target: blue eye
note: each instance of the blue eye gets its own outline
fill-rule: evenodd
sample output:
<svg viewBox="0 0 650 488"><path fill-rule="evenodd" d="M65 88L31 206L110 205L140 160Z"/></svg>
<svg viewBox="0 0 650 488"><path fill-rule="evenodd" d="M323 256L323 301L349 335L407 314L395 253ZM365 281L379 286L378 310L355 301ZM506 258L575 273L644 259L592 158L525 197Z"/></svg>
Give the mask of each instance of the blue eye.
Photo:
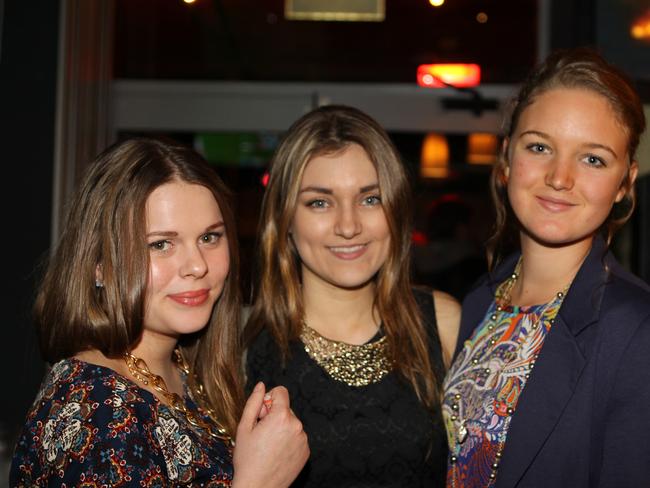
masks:
<svg viewBox="0 0 650 488"><path fill-rule="evenodd" d="M327 207L327 203L325 200L321 199L315 199L307 202L306 205L307 207L316 208L318 209Z"/></svg>
<svg viewBox="0 0 650 488"><path fill-rule="evenodd" d="M605 161L601 158L597 156L593 155L587 155L584 159L584 160L588 165L596 167L606 166Z"/></svg>
<svg viewBox="0 0 650 488"><path fill-rule="evenodd" d="M160 240L148 244L149 248L154 251L165 252L169 250L171 248L172 244L169 240Z"/></svg>
<svg viewBox="0 0 650 488"><path fill-rule="evenodd" d="M363 204L368 206L372 206L379 205L382 203L381 197L377 195L374 195L366 197L363 200Z"/></svg>
<svg viewBox="0 0 650 488"><path fill-rule="evenodd" d="M535 153L537 153L541 154L547 152L548 148L545 144L537 143L534 143L527 145L526 148Z"/></svg>

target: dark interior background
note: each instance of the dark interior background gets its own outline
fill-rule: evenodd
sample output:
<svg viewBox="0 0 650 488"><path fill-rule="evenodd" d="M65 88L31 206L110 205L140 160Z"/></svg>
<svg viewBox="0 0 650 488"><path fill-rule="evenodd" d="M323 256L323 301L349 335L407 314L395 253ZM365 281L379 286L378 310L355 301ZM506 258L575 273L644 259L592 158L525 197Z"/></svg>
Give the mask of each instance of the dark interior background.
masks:
<svg viewBox="0 0 650 488"><path fill-rule="evenodd" d="M426 0L387 0L385 22L346 23L287 21L283 15L283 0L198 0L191 6L179 0L115 0L115 37L113 74L116 79L143 79L261 81L376 82L413 83L416 65L427 62L462 61L478 62L483 67L483 83L516 84L537 60L538 34L537 2L533 0L448 0L444 7L435 10ZM0 1L0 86L5 193L5 259L8 272L3 302L6 308L3 363L5 393L0 420L0 470L6 469L11 447L44 372L32 328L30 309L38 276L37 265L47 255L51 242L54 134L56 129L56 105L59 13L64 0ZM466 134L448 134L451 153L451 176L440 180L417 177L423 133L390 133L412 174L416 191L416 231L413 245L424 245L453 234L480 249L491 224L486 185L489 168L466 164ZM647 105L650 101L649 47L630 44L608 25L608 19L625 19L647 7L647 0L543 0L550 3L547 38L549 48L594 45L632 74ZM239 204L245 291L252 275L256 213L263 189L260 182L265 161L245 168L215 162L218 171L236 192ZM628 266L649 281L650 277L650 184L648 174L639 181L639 209L627 230L633 237ZM484 263L470 252L471 260L451 273L422 262L416 279L461 296ZM197 133L167 133L182 142L195 145ZM479 12L487 13L489 21L483 25L475 20ZM434 246L424 256L438 256Z"/></svg>

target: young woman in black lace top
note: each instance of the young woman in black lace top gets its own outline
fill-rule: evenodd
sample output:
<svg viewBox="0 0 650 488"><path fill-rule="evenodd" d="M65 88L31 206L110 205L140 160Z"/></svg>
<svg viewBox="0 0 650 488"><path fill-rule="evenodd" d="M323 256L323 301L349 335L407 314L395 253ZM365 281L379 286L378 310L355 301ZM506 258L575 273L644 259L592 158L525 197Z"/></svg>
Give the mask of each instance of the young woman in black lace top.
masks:
<svg viewBox="0 0 650 488"><path fill-rule="evenodd" d="M458 304L447 294L413 291L409 276L410 222L410 195L407 174L385 131L370 117L356 109L339 105L319 108L300 118L289 130L274 157L262 210L260 233L260 265L255 299L246 329L248 384L263 380L267 386L284 385L289 390L292 408L302 421L310 442L311 458L294 486L443 486L447 446L440 414L440 388L446 361L454 347L458 323Z"/></svg>

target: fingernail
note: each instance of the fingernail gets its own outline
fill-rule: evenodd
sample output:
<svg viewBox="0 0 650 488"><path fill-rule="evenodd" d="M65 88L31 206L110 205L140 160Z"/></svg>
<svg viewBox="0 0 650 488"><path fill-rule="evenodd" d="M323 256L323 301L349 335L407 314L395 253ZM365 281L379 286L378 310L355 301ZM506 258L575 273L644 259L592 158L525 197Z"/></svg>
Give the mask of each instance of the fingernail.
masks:
<svg viewBox="0 0 650 488"><path fill-rule="evenodd" d="M270 411L271 407L272 407L273 401L270 393L266 393L263 400L263 404L267 410L267 412Z"/></svg>
<svg viewBox="0 0 650 488"><path fill-rule="evenodd" d="M257 383L254 388L254 391L258 391L264 387L263 381L262 383L261 381Z"/></svg>

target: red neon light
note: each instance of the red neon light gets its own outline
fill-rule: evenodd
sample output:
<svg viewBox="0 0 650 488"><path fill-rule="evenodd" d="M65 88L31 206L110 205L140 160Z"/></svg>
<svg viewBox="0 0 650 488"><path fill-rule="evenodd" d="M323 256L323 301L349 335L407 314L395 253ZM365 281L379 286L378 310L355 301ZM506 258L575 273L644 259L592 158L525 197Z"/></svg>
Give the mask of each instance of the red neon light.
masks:
<svg viewBox="0 0 650 488"><path fill-rule="evenodd" d="M418 66L417 73L417 82L419 86L431 88L441 88L446 86L445 83L458 87L473 87L480 84L480 66L476 64L426 64Z"/></svg>

